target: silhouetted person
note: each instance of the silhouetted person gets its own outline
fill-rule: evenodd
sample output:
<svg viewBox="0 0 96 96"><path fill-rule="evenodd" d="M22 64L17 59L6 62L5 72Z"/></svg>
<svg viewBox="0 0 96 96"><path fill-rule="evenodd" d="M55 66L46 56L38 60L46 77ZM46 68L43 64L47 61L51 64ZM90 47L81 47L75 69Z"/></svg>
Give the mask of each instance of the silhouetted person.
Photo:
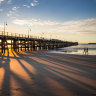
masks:
<svg viewBox="0 0 96 96"><path fill-rule="evenodd" d="M88 48L86 48L86 53L88 53Z"/></svg>
<svg viewBox="0 0 96 96"><path fill-rule="evenodd" d="M84 52L82 53L87 54L88 54L88 48L84 48Z"/></svg>
<svg viewBox="0 0 96 96"><path fill-rule="evenodd" d="M86 48L84 48L84 52L82 53L86 54Z"/></svg>

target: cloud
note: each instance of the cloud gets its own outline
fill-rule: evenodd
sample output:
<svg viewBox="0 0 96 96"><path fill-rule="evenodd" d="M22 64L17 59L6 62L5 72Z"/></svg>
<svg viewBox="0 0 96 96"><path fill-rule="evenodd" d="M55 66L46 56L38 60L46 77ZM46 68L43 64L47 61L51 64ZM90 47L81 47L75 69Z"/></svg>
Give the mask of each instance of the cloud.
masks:
<svg viewBox="0 0 96 96"><path fill-rule="evenodd" d="M37 5L39 5L38 0L32 0L34 1L29 4L33 7Z"/></svg>
<svg viewBox="0 0 96 96"><path fill-rule="evenodd" d="M29 4L33 7L39 4L37 3L31 3Z"/></svg>
<svg viewBox="0 0 96 96"><path fill-rule="evenodd" d="M76 32L74 33L80 32L78 33L83 32L94 32L92 31L96 32L96 18L90 18L92 19L78 20L74 21L70 21L62 23L63 26L58 29L61 29L64 33L64 31L69 32Z"/></svg>
<svg viewBox="0 0 96 96"><path fill-rule="evenodd" d="M11 11L10 10L7 14L8 17L13 15L18 16L18 14L16 14L18 9L21 7L18 7L14 6Z"/></svg>
<svg viewBox="0 0 96 96"><path fill-rule="evenodd" d="M13 23L21 26L29 25L30 26L35 26L37 28L36 31L40 32L43 30L46 30L44 31L51 33L49 32L55 33L54 36L56 35L57 37L57 35L62 37L63 38L64 36L69 39L74 38L72 39L79 37L77 36L81 36L82 39L82 36L87 36L91 34L92 36L96 36L96 18L89 18L91 19L80 20L76 20L63 22L59 22L48 20L32 19L17 19L13 20ZM39 28L42 29L42 30L39 30ZM69 37L66 37L67 36Z"/></svg>
<svg viewBox="0 0 96 96"><path fill-rule="evenodd" d="M57 26L52 29L50 29L50 31L59 33L64 34L75 34L73 35L80 34L88 34L86 35L91 34L95 34L96 36L96 18L90 18L92 19L79 20L69 21L63 22L59 22L59 24L58 22L59 26Z"/></svg>
<svg viewBox="0 0 96 96"><path fill-rule="evenodd" d="M95 31L96 27L96 18L91 18L93 19L78 20L63 22L59 22L48 20L43 20L45 21L38 19L18 19L14 20L14 23L22 25L26 24L39 25L46 26L44 25L49 25L54 26L59 25L58 29L59 28L67 30L75 30L77 33L79 31L80 33L80 29L82 31L88 30L89 28L93 30L94 29Z"/></svg>
<svg viewBox="0 0 96 96"><path fill-rule="evenodd" d="M15 13L13 11L9 11L7 14L7 16L11 16Z"/></svg>
<svg viewBox="0 0 96 96"><path fill-rule="evenodd" d="M11 4L12 0L7 0L7 3L10 4ZM0 0L0 5L3 1L4 3L4 0Z"/></svg>
<svg viewBox="0 0 96 96"><path fill-rule="evenodd" d="M3 1L5 0L0 0L0 5Z"/></svg>
<svg viewBox="0 0 96 96"><path fill-rule="evenodd" d="M25 7L30 8L30 6L26 5L22 5Z"/></svg>
<svg viewBox="0 0 96 96"><path fill-rule="evenodd" d="M29 0L27 5L25 4L23 4L23 7L29 8L32 7L39 5L38 0L32 0L34 1L30 0Z"/></svg>
<svg viewBox="0 0 96 96"><path fill-rule="evenodd" d="M42 21L39 19L29 19L31 20L23 19L17 19L12 22L15 24L21 25L25 25L25 24L33 26L33 25L46 26L53 26L59 24L59 23L54 21L54 22L49 20L43 21Z"/></svg>
<svg viewBox="0 0 96 96"><path fill-rule="evenodd" d="M35 4L34 3L30 3L31 6L35 6Z"/></svg>
<svg viewBox="0 0 96 96"><path fill-rule="evenodd" d="M16 6L11 9L14 11L15 11L19 8L21 7L16 7Z"/></svg>

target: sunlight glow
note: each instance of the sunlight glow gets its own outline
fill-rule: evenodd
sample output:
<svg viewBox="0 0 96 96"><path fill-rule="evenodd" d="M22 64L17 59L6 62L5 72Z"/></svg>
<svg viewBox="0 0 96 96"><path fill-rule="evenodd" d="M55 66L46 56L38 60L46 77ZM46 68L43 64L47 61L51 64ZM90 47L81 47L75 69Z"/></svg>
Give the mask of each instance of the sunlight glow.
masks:
<svg viewBox="0 0 96 96"><path fill-rule="evenodd" d="M11 44L11 40L6 40L8 41L6 42ZM12 42L13 44L13 39Z"/></svg>
<svg viewBox="0 0 96 96"><path fill-rule="evenodd" d="M1 42L2 42L1 38L0 41Z"/></svg>
<svg viewBox="0 0 96 96"><path fill-rule="evenodd" d="M23 69L25 68L24 65L19 61L21 60L11 59L10 60L10 69L13 73L17 75L21 78L27 81L31 80L30 79L29 75L26 70ZM17 70L14 70L15 69Z"/></svg>
<svg viewBox="0 0 96 96"><path fill-rule="evenodd" d="M29 70L31 72L33 72L31 73L36 75L37 74L37 70L34 68L36 67L34 67L25 61L20 59L21 63L25 66L25 69L26 67L28 71Z"/></svg>

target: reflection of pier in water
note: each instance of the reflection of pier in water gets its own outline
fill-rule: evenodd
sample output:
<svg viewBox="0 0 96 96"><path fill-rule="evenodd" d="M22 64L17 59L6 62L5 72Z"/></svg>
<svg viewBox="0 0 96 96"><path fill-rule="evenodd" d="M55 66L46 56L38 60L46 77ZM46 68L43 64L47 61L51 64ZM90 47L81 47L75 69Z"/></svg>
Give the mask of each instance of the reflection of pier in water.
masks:
<svg viewBox="0 0 96 96"><path fill-rule="evenodd" d="M19 50L24 51L29 51L38 50L42 50L46 49L46 50L58 48L69 46L75 45L79 43L75 42L73 42L63 41L55 39L52 39L48 40L50 39L40 38L36 38L28 35L20 34L16 34L5 32L7 33L1 32L0 35L0 49L2 50L2 54L3 52L4 54L6 49L8 52L9 48L10 48L14 50L19 52Z"/></svg>

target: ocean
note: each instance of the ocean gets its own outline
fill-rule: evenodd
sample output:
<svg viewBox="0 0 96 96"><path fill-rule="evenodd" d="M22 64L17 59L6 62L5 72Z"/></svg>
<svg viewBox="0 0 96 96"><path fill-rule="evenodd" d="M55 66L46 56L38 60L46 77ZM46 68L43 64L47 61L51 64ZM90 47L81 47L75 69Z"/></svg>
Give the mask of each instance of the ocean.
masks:
<svg viewBox="0 0 96 96"><path fill-rule="evenodd" d="M65 47L63 48L59 48L53 51L49 51L52 53L66 54L72 54L85 55L96 55L96 44L80 44L76 46ZM88 52L86 52L85 53L84 48L88 48Z"/></svg>

